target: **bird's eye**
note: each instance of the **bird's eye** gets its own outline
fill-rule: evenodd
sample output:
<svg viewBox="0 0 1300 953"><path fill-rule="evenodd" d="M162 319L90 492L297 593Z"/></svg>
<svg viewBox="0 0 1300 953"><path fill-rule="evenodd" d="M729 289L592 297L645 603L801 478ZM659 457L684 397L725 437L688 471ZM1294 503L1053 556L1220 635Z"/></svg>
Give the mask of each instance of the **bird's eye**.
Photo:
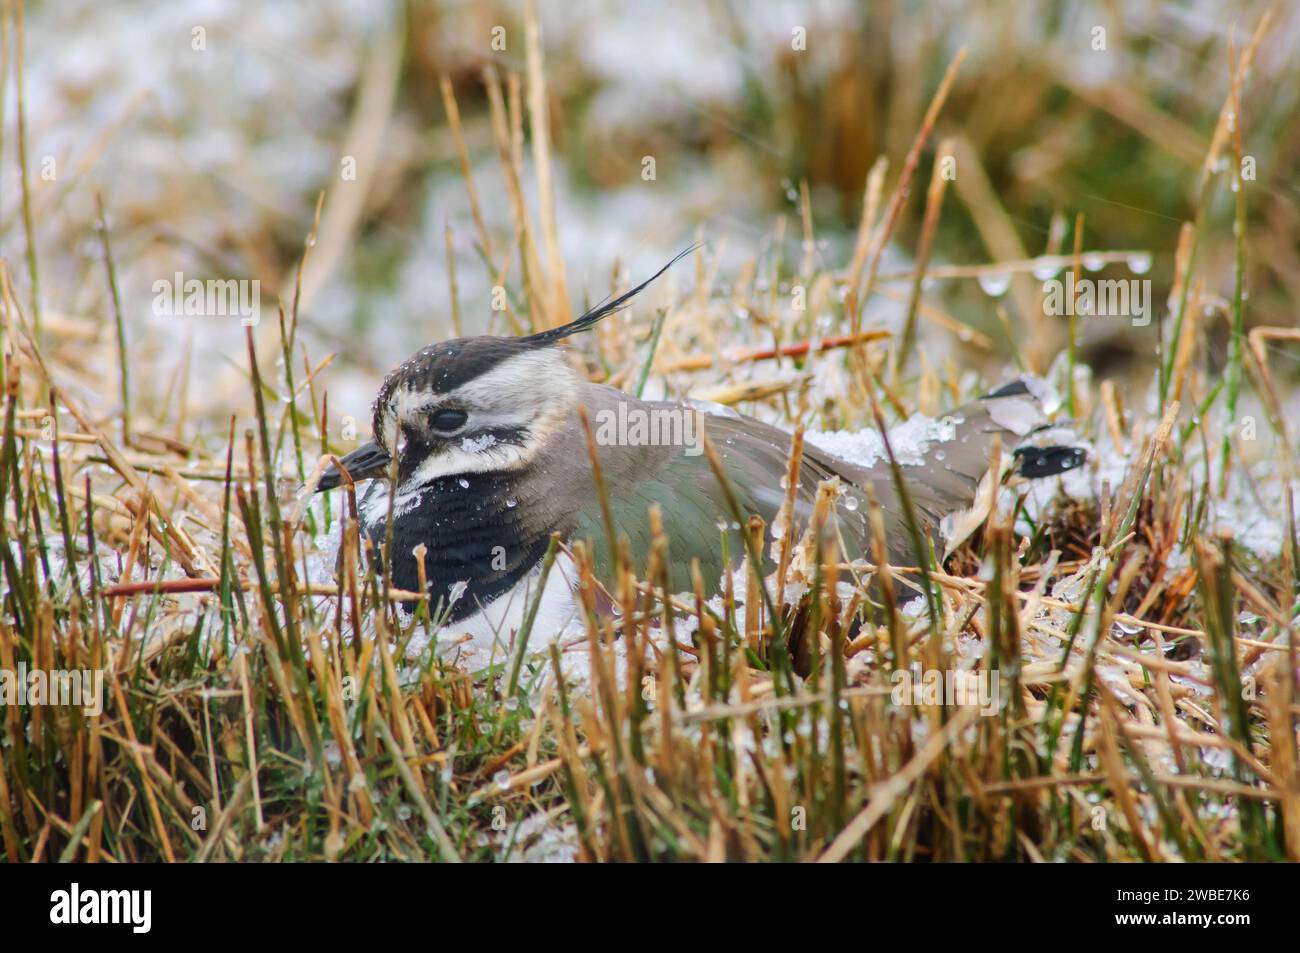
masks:
<svg viewBox="0 0 1300 953"><path fill-rule="evenodd" d="M464 425L468 416L465 411L457 409L442 409L433 414L430 420L432 427L436 430L448 433L453 432Z"/></svg>

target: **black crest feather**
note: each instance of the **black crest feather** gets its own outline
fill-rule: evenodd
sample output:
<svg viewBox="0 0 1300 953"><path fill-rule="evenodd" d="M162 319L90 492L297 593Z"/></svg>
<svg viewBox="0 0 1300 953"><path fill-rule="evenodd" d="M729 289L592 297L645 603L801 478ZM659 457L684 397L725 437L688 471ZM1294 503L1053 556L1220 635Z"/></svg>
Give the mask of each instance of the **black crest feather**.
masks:
<svg viewBox="0 0 1300 953"><path fill-rule="evenodd" d="M625 308L632 299L682 258L690 254L701 247L700 243L695 243L680 252L649 278L618 297L598 305L570 323L522 338L522 341L532 347L546 347L574 334L588 330L604 318Z"/></svg>

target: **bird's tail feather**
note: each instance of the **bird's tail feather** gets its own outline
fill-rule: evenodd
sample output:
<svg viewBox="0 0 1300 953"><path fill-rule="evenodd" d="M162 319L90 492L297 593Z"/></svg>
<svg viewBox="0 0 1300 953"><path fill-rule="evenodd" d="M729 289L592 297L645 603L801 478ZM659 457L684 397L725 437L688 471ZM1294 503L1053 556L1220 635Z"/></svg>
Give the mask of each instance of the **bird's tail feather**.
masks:
<svg viewBox="0 0 1300 953"><path fill-rule="evenodd" d="M1057 475L1081 466L1087 459L1086 444L1075 435L1067 423L1050 421L1061 401L1043 380L1027 376L1015 379L952 413L961 420L957 436L962 452L945 454L954 464L937 463L931 472L945 470L963 477L965 493L947 495L941 525L948 553L967 538L987 517L996 495L994 489L1010 469L1023 478L1036 479ZM989 471L991 448L995 436L1002 444L1002 465L996 474ZM948 488L952 481L935 480Z"/></svg>

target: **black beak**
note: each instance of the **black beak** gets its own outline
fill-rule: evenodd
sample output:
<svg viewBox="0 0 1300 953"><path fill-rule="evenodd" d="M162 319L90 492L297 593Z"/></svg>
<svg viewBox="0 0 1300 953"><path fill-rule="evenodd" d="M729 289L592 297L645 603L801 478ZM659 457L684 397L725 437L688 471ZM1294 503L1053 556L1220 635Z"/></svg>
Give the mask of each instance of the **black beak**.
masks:
<svg viewBox="0 0 1300 953"><path fill-rule="evenodd" d="M391 458L387 451L374 442L367 442L343 457L340 462L350 477L355 482L382 476L386 474ZM317 486L317 492L336 488L344 482L343 475L337 466L331 464L323 474Z"/></svg>

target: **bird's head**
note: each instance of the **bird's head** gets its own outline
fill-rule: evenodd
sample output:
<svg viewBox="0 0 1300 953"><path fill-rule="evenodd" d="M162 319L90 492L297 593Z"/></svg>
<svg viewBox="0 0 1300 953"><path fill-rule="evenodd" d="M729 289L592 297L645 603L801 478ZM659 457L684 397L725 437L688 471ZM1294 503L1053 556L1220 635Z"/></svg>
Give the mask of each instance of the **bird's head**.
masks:
<svg viewBox="0 0 1300 953"><path fill-rule="evenodd" d="M629 300L684 255L695 249L693 245L635 288L595 308L566 325L524 337L481 336L456 339L423 348L387 376L373 404L372 440L346 455L341 461L353 481L386 476L396 456L398 487L419 487L445 475L506 471L524 465L553 431L568 419L581 393L581 377L565 360L558 345L569 336L591 328L603 318L625 307ZM318 491L334 488L343 481L338 467L330 466L318 484Z"/></svg>

